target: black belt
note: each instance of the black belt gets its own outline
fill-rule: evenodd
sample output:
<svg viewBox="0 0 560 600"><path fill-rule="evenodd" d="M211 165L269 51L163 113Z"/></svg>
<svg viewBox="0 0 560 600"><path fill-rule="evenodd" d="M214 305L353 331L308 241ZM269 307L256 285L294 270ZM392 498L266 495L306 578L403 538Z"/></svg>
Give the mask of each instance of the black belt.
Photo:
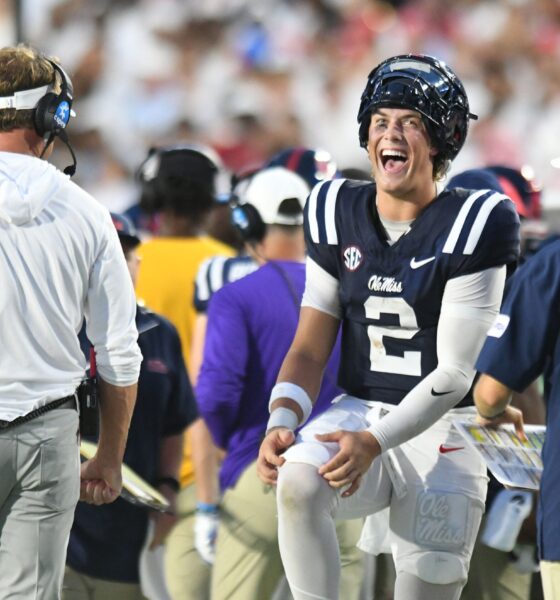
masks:
<svg viewBox="0 0 560 600"><path fill-rule="evenodd" d="M76 398L74 394L53 401L32 411L25 415L18 417L12 421L0 420L0 430L6 430L16 426L30 421L52 410L60 408L76 408Z"/></svg>

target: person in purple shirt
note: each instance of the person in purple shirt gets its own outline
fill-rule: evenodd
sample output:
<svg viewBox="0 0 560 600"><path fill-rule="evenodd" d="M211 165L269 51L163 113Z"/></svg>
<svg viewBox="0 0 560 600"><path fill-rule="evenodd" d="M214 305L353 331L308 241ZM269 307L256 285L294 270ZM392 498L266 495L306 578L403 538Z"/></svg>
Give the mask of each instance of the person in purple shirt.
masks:
<svg viewBox="0 0 560 600"><path fill-rule="evenodd" d="M278 548L276 506L274 490L263 485L257 478L255 464L268 419L268 400L284 356L291 343L296 327L305 279L303 224L303 208L309 189L305 180L281 166L262 170L253 176L241 190L232 207L232 217L250 251L261 266L254 272L235 282L226 285L213 295L209 305L204 355L196 390L199 408L216 444L226 452L220 471L220 484L223 495L211 587L213 600L245 600L271 598L283 572ZM342 579L342 597L350 599L359 597L363 565L362 554L355 546L361 530L361 521L350 521L340 525L339 536L345 574ZM335 383L338 347L333 352L314 413L322 413L340 392Z"/></svg>

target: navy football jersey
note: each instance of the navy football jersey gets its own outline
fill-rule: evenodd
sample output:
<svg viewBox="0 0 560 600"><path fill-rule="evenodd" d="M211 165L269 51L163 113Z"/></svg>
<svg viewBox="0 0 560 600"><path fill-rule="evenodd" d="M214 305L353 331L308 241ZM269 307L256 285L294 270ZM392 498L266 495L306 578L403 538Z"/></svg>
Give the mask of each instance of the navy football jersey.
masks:
<svg viewBox="0 0 560 600"><path fill-rule="evenodd" d="M436 336L443 294L447 280L502 265L516 265L519 249L519 220L513 204L506 196L489 190L468 191L460 189L443 192L420 213L406 233L392 245L388 244L375 204L375 184L339 179L317 185L310 194L305 211L305 229L307 249L310 258L339 281L339 293L342 312L342 342L339 384L347 393L361 398L396 404L428 374L437 367Z"/></svg>
<svg viewBox="0 0 560 600"><path fill-rule="evenodd" d="M194 305L197 313L206 313L208 309L208 304L213 294L226 284L237 280L254 271L258 268L258 264L249 256L239 256L226 258L222 256L215 256L203 262L199 269L195 282Z"/></svg>

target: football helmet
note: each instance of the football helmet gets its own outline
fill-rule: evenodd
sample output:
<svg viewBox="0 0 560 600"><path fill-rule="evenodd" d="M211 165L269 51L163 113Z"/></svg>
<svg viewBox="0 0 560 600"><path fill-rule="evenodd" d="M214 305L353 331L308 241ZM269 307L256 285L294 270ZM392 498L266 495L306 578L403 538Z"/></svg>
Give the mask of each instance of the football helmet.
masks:
<svg viewBox="0 0 560 600"><path fill-rule="evenodd" d="M422 116L432 142L445 160L453 160L463 145L467 134L469 119L477 119L476 115L470 113L467 95L462 83L453 71L443 62L431 56L407 54L393 57L385 60L372 70L361 98L358 116L360 145L367 148L370 121L372 111L380 107L409 108L418 112Z"/></svg>
<svg viewBox="0 0 560 600"><path fill-rule="evenodd" d="M503 165L493 165L486 168L493 173L499 181L504 191L513 201L520 216L529 219L537 219L541 217L541 190L534 178L527 175L524 169L518 169Z"/></svg>
<svg viewBox="0 0 560 600"><path fill-rule="evenodd" d="M272 157L265 167L271 167L280 166L292 171L303 177L312 189L319 182L333 179L337 174L337 166L330 153L324 150L301 147L290 147L279 152Z"/></svg>

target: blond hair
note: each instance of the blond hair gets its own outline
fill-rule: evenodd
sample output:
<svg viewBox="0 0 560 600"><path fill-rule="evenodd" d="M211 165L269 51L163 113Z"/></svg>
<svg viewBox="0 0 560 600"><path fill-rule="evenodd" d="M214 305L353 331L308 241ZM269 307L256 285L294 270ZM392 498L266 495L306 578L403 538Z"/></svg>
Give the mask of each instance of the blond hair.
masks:
<svg viewBox="0 0 560 600"><path fill-rule="evenodd" d="M22 44L16 46L0 48L0 96L4 97L13 95L17 91L27 90L54 83L56 79L55 70L47 57L29 46ZM0 109L0 131L5 132L20 128L34 128L34 109L17 110L13 108Z"/></svg>

